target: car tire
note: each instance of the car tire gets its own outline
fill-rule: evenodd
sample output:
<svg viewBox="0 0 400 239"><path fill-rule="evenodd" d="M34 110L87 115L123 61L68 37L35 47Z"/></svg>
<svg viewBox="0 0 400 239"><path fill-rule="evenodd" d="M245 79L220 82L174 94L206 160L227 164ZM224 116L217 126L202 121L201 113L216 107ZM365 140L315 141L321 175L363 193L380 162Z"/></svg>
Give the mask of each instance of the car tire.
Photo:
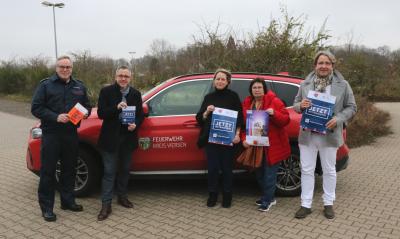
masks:
<svg viewBox="0 0 400 239"><path fill-rule="evenodd" d="M280 163L277 174L277 178L276 191L277 195L284 196L299 196L301 193L301 179L300 156L300 152L297 143L293 143L291 147L291 154L288 158Z"/></svg>
<svg viewBox="0 0 400 239"><path fill-rule="evenodd" d="M101 173L100 175L100 163L96 160L95 156L96 154L90 150L80 147L76 170L75 186L74 191L76 197L82 197L87 196L99 185ZM58 182L60 172L60 165L58 161L56 172L56 178Z"/></svg>

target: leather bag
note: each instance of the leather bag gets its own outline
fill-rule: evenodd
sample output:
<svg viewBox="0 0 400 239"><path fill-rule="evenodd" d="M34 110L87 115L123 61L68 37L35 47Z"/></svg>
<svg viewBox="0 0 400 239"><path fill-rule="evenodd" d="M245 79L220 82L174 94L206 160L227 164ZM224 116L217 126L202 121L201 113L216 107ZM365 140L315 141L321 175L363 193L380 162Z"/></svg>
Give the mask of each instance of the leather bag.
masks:
<svg viewBox="0 0 400 239"><path fill-rule="evenodd" d="M254 146L250 146L250 147L244 149L241 154L237 157L236 161L251 171L257 168L261 167L263 158L263 147Z"/></svg>

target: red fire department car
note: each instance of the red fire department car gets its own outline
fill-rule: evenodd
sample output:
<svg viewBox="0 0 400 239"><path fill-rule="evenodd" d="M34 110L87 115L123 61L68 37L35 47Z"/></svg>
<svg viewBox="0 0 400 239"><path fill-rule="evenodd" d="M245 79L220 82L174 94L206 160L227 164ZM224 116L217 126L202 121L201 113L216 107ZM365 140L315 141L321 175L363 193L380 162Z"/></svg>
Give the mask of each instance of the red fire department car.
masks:
<svg viewBox="0 0 400 239"><path fill-rule="evenodd" d="M213 90L212 83L213 73L204 73L181 76L170 79L155 87L143 95L143 104L146 117L138 132L139 140L139 147L132 155L131 175L203 175L207 174L205 154L203 150L198 148L196 144L199 132L199 127L196 122L195 116L205 95ZM242 101L248 94L248 87L251 80L255 78L261 78L265 80L267 87L275 92L284 102L289 110L291 121L286 128L289 135L292 148L292 153L289 159L282 162L278 172L277 193L284 196L298 196L301 190L299 152L297 140L301 115L293 111L292 105L302 79L285 74L235 73L232 76L232 82L229 87L238 93ZM82 122L79 131L80 146L75 187L76 192L78 196L87 195L94 187L98 187L102 172L101 158L96 145L100 130L101 122L94 108L90 117ZM40 157L41 131L38 124L30 131L26 160L28 169L37 174L40 169ZM347 167L348 160L348 145L344 145L337 150L337 172ZM235 174L246 171L236 167ZM317 167L316 173L320 173L320 167ZM344 139L346 135L344 130Z"/></svg>

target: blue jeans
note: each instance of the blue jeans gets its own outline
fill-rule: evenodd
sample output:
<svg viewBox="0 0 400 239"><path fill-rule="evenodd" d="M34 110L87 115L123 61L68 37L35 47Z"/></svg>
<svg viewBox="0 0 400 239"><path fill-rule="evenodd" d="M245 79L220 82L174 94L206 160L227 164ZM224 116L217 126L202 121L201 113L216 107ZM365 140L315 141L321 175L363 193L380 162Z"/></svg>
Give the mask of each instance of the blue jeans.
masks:
<svg viewBox="0 0 400 239"><path fill-rule="evenodd" d="M271 166L266 162L265 158L263 158L263 162L261 167L256 169L255 174L256 172L256 177L259 185L263 193L263 195L261 198L264 204L268 204L272 202L274 200L276 187L277 177L277 172L279 167L279 163Z"/></svg>
<svg viewBox="0 0 400 239"><path fill-rule="evenodd" d="M101 151L103 161L104 171L102 181L102 203L107 204L112 202L114 186L115 184L115 191L118 197L127 197L127 188L129 180L130 175L129 174L130 170L132 150L129 150L125 147L123 147L123 138L119 141L119 146L116 152Z"/></svg>
<svg viewBox="0 0 400 239"><path fill-rule="evenodd" d="M232 192L233 171L233 161L234 151L233 147L221 145L213 144L210 143L206 145L205 149L207 157L208 177L208 192L213 192L218 193L218 186L219 174L222 170L223 182L223 192Z"/></svg>

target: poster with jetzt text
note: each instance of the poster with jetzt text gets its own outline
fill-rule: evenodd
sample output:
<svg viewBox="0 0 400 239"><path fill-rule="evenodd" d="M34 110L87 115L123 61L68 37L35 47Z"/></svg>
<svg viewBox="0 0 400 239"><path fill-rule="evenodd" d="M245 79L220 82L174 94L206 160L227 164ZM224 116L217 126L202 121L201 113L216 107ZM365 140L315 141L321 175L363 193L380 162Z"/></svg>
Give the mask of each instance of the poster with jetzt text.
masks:
<svg viewBox="0 0 400 239"><path fill-rule="evenodd" d="M336 97L326 93L322 93L314 91L309 91L307 98L311 100L311 106L303 111L301 122L301 126L304 130L308 130L322 134L326 134L327 132L326 123L332 118Z"/></svg>
<svg viewBox="0 0 400 239"><path fill-rule="evenodd" d="M234 139L236 132L236 124L238 113L237 111L221 108L216 107L212 114L211 123L208 142L213 143L233 146L232 140Z"/></svg>

